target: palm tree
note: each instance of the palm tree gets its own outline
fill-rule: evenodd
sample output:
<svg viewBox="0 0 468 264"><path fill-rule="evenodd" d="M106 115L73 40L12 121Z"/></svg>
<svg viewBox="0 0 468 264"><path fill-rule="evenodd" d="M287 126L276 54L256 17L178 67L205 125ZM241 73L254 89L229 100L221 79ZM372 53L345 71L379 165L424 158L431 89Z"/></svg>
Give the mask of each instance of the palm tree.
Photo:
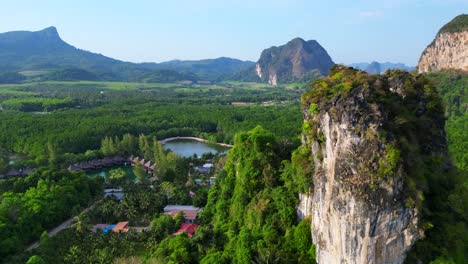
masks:
<svg viewBox="0 0 468 264"><path fill-rule="evenodd" d="M104 219L104 221L109 221L109 220L114 214L114 210L117 204L114 201L110 200L109 201L105 201L100 207L101 211L101 221L103 217Z"/></svg>
<svg viewBox="0 0 468 264"><path fill-rule="evenodd" d="M82 234L87 232L91 229L91 225L89 224L89 220L87 216L83 214L81 214L75 217L74 216L73 222L71 226L73 228L79 233Z"/></svg>
<svg viewBox="0 0 468 264"><path fill-rule="evenodd" d="M258 251L258 255L252 260L252 264L269 264L280 263L280 257L271 249L261 249Z"/></svg>

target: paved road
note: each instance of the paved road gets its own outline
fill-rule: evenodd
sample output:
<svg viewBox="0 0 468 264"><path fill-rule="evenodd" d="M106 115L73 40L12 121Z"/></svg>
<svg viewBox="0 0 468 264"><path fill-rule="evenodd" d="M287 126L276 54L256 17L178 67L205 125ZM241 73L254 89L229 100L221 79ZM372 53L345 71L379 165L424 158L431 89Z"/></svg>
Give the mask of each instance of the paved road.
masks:
<svg viewBox="0 0 468 264"><path fill-rule="evenodd" d="M72 217L64 222L58 226L49 231L48 234L49 237L53 237L54 236L61 231L67 228L72 224L75 217ZM38 240L29 246L26 250L29 251L33 249L38 248L39 246L40 241ZM87 212L93 205L92 206L87 208L82 211L82 214Z"/></svg>

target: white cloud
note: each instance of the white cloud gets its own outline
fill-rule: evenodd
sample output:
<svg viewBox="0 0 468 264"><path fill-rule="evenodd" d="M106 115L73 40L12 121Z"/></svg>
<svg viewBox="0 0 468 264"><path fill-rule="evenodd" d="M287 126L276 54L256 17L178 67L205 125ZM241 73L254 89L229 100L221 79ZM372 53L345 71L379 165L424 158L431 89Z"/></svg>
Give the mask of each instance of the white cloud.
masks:
<svg viewBox="0 0 468 264"><path fill-rule="evenodd" d="M370 18L373 17L379 17L383 16L383 12L381 11L376 10L374 11L363 11L359 13L359 16L362 17Z"/></svg>

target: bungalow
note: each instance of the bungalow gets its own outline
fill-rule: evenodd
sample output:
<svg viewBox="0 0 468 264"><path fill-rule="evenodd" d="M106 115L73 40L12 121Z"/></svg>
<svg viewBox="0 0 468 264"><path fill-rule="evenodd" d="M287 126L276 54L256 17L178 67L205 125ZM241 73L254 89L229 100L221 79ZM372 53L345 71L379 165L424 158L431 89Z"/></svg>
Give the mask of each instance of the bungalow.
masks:
<svg viewBox="0 0 468 264"><path fill-rule="evenodd" d="M180 229L171 235L176 236L180 234L185 233L189 236L188 237L192 238L196 230L198 229L199 225L191 223L182 223Z"/></svg>
<svg viewBox="0 0 468 264"><path fill-rule="evenodd" d="M122 232L123 233L127 233L129 231L129 227L128 226L129 222L120 222L116 224L112 230L113 232L118 233Z"/></svg>
<svg viewBox="0 0 468 264"><path fill-rule="evenodd" d="M136 166L134 165L140 162L140 158L138 157L136 157L132 159L131 164L132 166Z"/></svg>
<svg viewBox="0 0 468 264"><path fill-rule="evenodd" d="M205 165L195 167L195 170L202 174L210 174L212 169L215 166L211 163L208 163L204 164Z"/></svg>
<svg viewBox="0 0 468 264"><path fill-rule="evenodd" d="M120 165L124 164L126 160L121 156L116 156L112 159L114 163L114 165Z"/></svg>
<svg viewBox="0 0 468 264"><path fill-rule="evenodd" d="M105 189L104 192L104 198L111 197L116 197L114 198L118 201L120 201L124 198L125 194L122 188L117 188L119 189Z"/></svg>
<svg viewBox="0 0 468 264"><path fill-rule="evenodd" d="M203 166L198 166L194 168L196 169L195 170L201 174L206 174L204 175L210 174L211 170L211 168L207 168Z"/></svg>
<svg viewBox="0 0 468 264"><path fill-rule="evenodd" d="M152 174L154 173L156 164L149 160L147 161L144 159L140 159L139 157L135 157L135 159L132 155L129 159L131 161L131 165L134 166L137 164L141 164L144 168L147 173Z"/></svg>
<svg viewBox="0 0 468 264"><path fill-rule="evenodd" d="M119 232L123 233L127 233L130 229L135 231L139 233L150 230L150 226L142 227L132 227L128 226L128 222L120 222L116 224L96 224L92 227L91 231L96 234L99 230L100 231L105 234L109 233L110 232L114 232L119 233Z"/></svg>
<svg viewBox="0 0 468 264"><path fill-rule="evenodd" d="M17 177L21 176L21 171L16 169L10 169L10 171L9 169L5 175L6 178Z"/></svg>
<svg viewBox="0 0 468 264"><path fill-rule="evenodd" d="M90 170L94 169L94 167L91 163L90 165L90 162L84 162L80 164L81 169L87 171L85 170Z"/></svg>
<svg viewBox="0 0 468 264"><path fill-rule="evenodd" d="M185 205L167 205L164 209L164 214L168 215L172 217L181 212L183 212L185 218L185 222L188 223L194 223L195 219L196 219L198 214L201 210L202 209L193 206Z"/></svg>
<svg viewBox="0 0 468 264"><path fill-rule="evenodd" d="M147 162L143 165L147 173L151 174L154 173L154 167L155 169L154 163L153 165L151 161L149 161Z"/></svg>
<svg viewBox="0 0 468 264"><path fill-rule="evenodd" d="M87 161L76 164L70 165L68 168L69 171L83 171L94 170L117 165L121 165L125 163L126 163L126 159L120 156L116 156L111 158L110 157L106 157L100 160L95 160Z"/></svg>
<svg viewBox="0 0 468 264"><path fill-rule="evenodd" d="M69 171L74 172L81 171L82 169L82 167L78 164L73 164L69 166L68 169Z"/></svg>
<svg viewBox="0 0 468 264"><path fill-rule="evenodd" d="M97 224L93 226L91 230L91 231L95 233L99 230L100 230L104 233L108 233L104 231L109 225L107 224Z"/></svg>
<svg viewBox="0 0 468 264"><path fill-rule="evenodd" d="M101 160L101 163L105 165L106 166L111 166L115 164L113 160L111 158L107 157L105 157L105 158Z"/></svg>
<svg viewBox="0 0 468 264"><path fill-rule="evenodd" d="M23 177L27 176L33 172L35 170L32 168L25 168L23 169L11 169L7 171L5 175L0 175L0 179L4 179L18 177Z"/></svg>
<svg viewBox="0 0 468 264"><path fill-rule="evenodd" d="M93 160L88 163L92 166L93 169L100 169L106 166L105 165L101 160Z"/></svg>

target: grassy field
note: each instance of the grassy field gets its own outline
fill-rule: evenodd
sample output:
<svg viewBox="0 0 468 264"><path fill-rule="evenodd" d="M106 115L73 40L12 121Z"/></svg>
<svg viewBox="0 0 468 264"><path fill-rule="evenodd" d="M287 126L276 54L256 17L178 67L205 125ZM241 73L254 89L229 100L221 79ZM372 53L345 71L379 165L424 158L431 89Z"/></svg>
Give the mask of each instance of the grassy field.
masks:
<svg viewBox="0 0 468 264"><path fill-rule="evenodd" d="M198 99L204 102L212 101L217 103L228 104L234 102L261 103L269 101L298 101L301 91L283 87L274 87L270 85L261 83L235 82L227 82L215 84L205 84L161 83L108 82L94 81L79 81L75 82L55 81L48 81L46 82L34 82L19 84L4 84L0 85L0 102L13 98L28 97L55 98L69 98L76 99L87 105L93 104L98 102L102 103L119 99L136 99L148 101L179 101L196 100ZM94 102L89 102L91 97Z"/></svg>

